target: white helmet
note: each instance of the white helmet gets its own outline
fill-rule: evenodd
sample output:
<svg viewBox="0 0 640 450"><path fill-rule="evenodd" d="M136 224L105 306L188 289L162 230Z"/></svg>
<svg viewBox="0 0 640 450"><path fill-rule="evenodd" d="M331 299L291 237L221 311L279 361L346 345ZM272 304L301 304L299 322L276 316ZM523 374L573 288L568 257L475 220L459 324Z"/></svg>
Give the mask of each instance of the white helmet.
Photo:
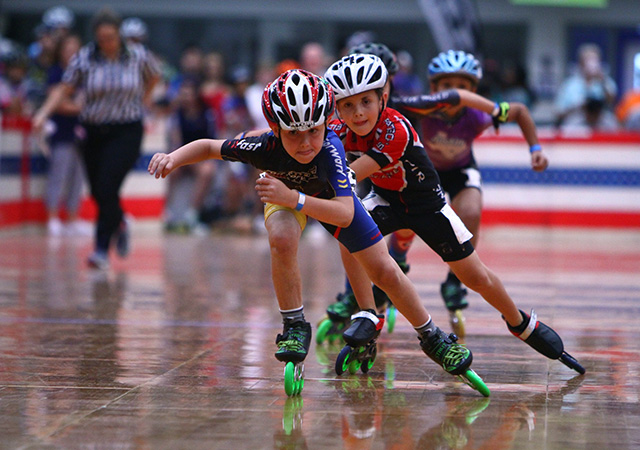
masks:
<svg viewBox="0 0 640 450"><path fill-rule="evenodd" d="M330 66L325 74L325 78L329 83L333 89L337 100L371 90L383 88L387 82L388 72L382 60L377 56L370 54L353 54L344 57Z"/></svg>
<svg viewBox="0 0 640 450"><path fill-rule="evenodd" d="M127 39L131 38L136 39L142 40L146 38L147 34L147 27L145 23L140 19L136 17L131 17L123 20L120 29L121 36Z"/></svg>
<svg viewBox="0 0 640 450"><path fill-rule="evenodd" d="M70 28L73 26L75 18L73 12L65 6L57 6L49 8L43 15L42 20L44 25L50 28Z"/></svg>

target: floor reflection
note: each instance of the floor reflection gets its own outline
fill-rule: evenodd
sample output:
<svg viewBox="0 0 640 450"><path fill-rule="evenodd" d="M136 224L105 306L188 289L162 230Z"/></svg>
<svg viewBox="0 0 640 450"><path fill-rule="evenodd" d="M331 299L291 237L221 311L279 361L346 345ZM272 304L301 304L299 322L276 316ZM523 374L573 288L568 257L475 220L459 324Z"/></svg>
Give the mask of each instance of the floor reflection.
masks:
<svg viewBox="0 0 640 450"><path fill-rule="evenodd" d="M448 375L423 355L407 320L399 316L395 331L381 334L377 361L368 374L335 376L334 365L341 344L313 346L305 365L306 379L302 397L286 398L283 387L283 364L273 358L275 335L282 329L270 280L269 251L265 237L218 235L202 238L164 235L151 223L134 235L134 252L128 261L115 260L109 272L88 271L83 264L91 248L90 239L66 238L51 240L37 231L0 234L0 448L202 448L489 449L640 448L640 333L637 326L640 304L640 233L608 233L602 231L538 233L525 229L488 229L482 237L483 260L499 273L509 291L526 307L535 307L543 320L561 332L566 347L588 370L582 377L556 361L548 361L509 334L498 314L476 296L470 296L466 343L474 353L474 368L490 387L493 396L485 398ZM320 246L303 240L299 259L303 270L306 314L314 326L344 283L337 248L331 240ZM424 245L412 248L410 277L438 323L448 323L437 289L446 269Z"/></svg>

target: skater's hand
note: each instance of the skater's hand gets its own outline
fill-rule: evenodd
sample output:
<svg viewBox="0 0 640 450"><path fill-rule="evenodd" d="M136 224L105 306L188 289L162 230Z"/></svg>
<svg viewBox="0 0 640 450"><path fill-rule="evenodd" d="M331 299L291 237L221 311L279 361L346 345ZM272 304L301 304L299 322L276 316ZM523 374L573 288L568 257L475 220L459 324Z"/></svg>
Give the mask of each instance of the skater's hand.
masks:
<svg viewBox="0 0 640 450"><path fill-rule="evenodd" d="M298 199L298 191L289 188L281 181L265 173L263 174L257 179L255 188L260 198L263 203L270 203L292 208L296 207Z"/></svg>
<svg viewBox="0 0 640 450"><path fill-rule="evenodd" d="M543 171L548 168L549 163L548 159L542 150L538 150L531 153L531 166L534 171L539 172Z"/></svg>
<svg viewBox="0 0 640 450"><path fill-rule="evenodd" d="M156 178L164 178L176 168L176 165L174 159L171 154L161 153L157 153L153 155L148 167L148 172Z"/></svg>

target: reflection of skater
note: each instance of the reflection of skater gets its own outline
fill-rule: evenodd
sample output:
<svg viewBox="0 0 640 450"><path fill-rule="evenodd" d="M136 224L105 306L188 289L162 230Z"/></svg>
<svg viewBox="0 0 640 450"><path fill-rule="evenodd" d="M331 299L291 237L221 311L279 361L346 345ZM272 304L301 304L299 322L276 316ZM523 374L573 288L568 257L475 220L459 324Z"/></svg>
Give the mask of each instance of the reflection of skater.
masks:
<svg viewBox="0 0 640 450"><path fill-rule="evenodd" d="M296 450L300 449L303 450L308 448L306 440L302 432L303 414L302 416L303 400L300 396L286 397L283 409L282 428L278 430L274 433L274 448L278 450Z"/></svg>

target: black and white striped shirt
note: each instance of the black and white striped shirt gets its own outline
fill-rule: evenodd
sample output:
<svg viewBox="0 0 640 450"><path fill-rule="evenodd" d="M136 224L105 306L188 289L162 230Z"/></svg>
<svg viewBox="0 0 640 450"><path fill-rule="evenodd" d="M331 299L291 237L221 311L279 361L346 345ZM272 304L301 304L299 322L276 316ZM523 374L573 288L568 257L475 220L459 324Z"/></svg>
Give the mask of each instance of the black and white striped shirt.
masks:
<svg viewBox="0 0 640 450"><path fill-rule="evenodd" d="M82 47L71 60L63 76L62 81L75 87L82 89L85 95L85 103L80 114L80 121L86 123L97 125L108 124L120 124L140 121L144 115L143 99L146 81L160 74L159 66L155 58L144 46L136 44L124 44L119 58L115 60L108 60L99 51L93 42Z"/></svg>

